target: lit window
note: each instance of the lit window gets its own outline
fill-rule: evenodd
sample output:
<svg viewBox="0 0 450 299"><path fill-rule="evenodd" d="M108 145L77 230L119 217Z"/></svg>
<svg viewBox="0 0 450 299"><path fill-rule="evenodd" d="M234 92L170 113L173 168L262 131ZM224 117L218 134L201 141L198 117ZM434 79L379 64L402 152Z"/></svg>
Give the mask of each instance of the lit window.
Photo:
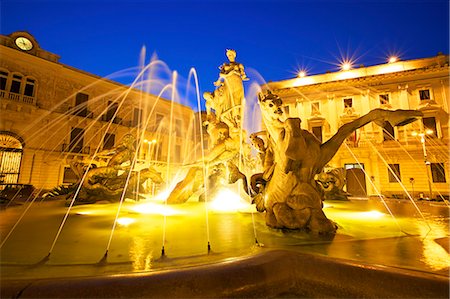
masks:
<svg viewBox="0 0 450 299"><path fill-rule="evenodd" d="M432 179L434 183L444 183L446 182L446 178L445 173L444 163L431 163L431 167Z"/></svg>
<svg viewBox="0 0 450 299"><path fill-rule="evenodd" d="M438 137L437 134L437 128L436 121L435 117L424 117L422 120L425 131L426 131L430 132L431 133L426 135L432 137L436 138Z"/></svg>
<svg viewBox="0 0 450 299"><path fill-rule="evenodd" d="M346 109L348 108L352 108L352 98L346 98L342 101L344 101L344 108Z"/></svg>
<svg viewBox="0 0 450 299"><path fill-rule="evenodd" d="M311 107L312 115L315 115L320 114L320 103L318 102L313 102L315 103L311 103Z"/></svg>
<svg viewBox="0 0 450 299"><path fill-rule="evenodd" d="M363 163L346 163L345 162L344 167L346 170L355 168L358 169L362 169L364 170L365 168Z"/></svg>
<svg viewBox="0 0 450 299"><path fill-rule="evenodd" d="M430 90L428 89L422 89L424 90L419 90L419 92L420 100L423 101L430 100L431 98L430 94Z"/></svg>
<svg viewBox="0 0 450 299"><path fill-rule="evenodd" d="M400 165L398 164L388 164L388 174L389 182L393 183L397 182L401 182L400 169Z"/></svg>
<svg viewBox="0 0 450 299"><path fill-rule="evenodd" d="M389 94L380 94L379 97L380 103L381 105L385 105L389 104Z"/></svg>

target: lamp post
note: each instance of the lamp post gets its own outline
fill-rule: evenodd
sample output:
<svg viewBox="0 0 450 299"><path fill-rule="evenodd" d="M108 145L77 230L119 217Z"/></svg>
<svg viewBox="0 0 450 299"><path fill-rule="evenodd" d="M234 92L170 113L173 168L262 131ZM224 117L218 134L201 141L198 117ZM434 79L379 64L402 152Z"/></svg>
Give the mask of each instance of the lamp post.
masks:
<svg viewBox="0 0 450 299"><path fill-rule="evenodd" d="M429 190L429 198L431 201L432 197L432 193L431 175L431 163L428 161L426 147L425 143L426 139L425 138L426 135L430 135L434 133L432 130L428 129L424 132L418 133L414 131L412 133L413 136L419 136L422 144L423 155L424 157L424 161L426 168L427 177Z"/></svg>

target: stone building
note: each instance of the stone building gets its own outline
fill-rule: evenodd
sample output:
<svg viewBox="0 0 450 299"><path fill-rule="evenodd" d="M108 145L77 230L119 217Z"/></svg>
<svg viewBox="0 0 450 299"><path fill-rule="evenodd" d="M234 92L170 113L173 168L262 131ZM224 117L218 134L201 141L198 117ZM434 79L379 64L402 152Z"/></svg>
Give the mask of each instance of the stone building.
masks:
<svg viewBox="0 0 450 299"><path fill-rule="evenodd" d="M113 148L118 145L125 134L131 134L141 139L138 164L152 163L162 169L170 151L169 161L176 164L188 159L193 148L190 130L194 113L190 107L175 103L171 114L171 101L147 93L138 88L132 88L107 79L102 78L59 62L60 57L41 48L35 38L27 32L15 32L9 35L0 35L0 172L2 184L9 183L31 184L40 189L49 189L61 184L70 184L76 179L69 166L70 161L85 161L95 153Z"/></svg>
<svg viewBox="0 0 450 299"><path fill-rule="evenodd" d="M440 196L449 197L449 56L440 53L434 57L404 61L395 61L390 63L307 76L301 76L292 79L268 83L265 87L270 89L283 99L285 112L294 117L300 117L302 121L302 128L311 131L316 137L324 142L337 132L341 125L367 113L374 108L393 109L417 109L423 112L423 119L402 127L380 126L370 124L360 129L343 144L335 157L330 163L329 167L342 167L346 168L347 191L355 196L367 196L380 194L397 197L406 197L406 190L415 197L428 197L431 191L434 197Z"/></svg>

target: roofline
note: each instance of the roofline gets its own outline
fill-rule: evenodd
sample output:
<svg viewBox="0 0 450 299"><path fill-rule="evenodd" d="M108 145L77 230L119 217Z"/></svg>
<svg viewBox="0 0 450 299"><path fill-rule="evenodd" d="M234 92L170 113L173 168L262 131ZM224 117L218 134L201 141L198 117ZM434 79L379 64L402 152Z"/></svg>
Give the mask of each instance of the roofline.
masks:
<svg viewBox="0 0 450 299"><path fill-rule="evenodd" d="M296 88L306 86L318 85L326 83L337 82L344 82L347 80L353 80L366 77L371 77L379 75L384 75L388 74L405 72L432 67L433 66L449 66L449 56L438 52L438 55L431 57L408 60L369 66L352 69L345 71L328 72L326 73L283 80L280 81L270 82L262 86L262 89L278 90L283 89Z"/></svg>

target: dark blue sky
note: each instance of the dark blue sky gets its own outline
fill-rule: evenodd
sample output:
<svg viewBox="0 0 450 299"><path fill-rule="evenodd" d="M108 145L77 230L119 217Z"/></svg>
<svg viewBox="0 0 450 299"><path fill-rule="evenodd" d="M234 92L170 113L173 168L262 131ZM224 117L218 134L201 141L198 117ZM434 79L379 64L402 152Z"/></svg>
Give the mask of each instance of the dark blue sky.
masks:
<svg viewBox="0 0 450 299"><path fill-rule="evenodd" d="M234 48L237 52L237 60L245 65L248 75L259 82L280 80L294 77L300 68L305 68L312 74L338 70L339 59L349 57L356 59L356 64L372 65L385 62L389 55L395 53L405 60L433 56L440 51L449 54L449 0L368 1L364 0L332 1L311 0L274 1L183 1L107 0L77 1L1 0L1 34L7 34L22 30L27 31L35 37L42 48L61 56L61 62L98 75L103 76L138 65L141 48L146 45L148 56L155 52L171 68L187 79L190 67L195 67L198 73L201 90L214 90L212 83L217 79L219 65L226 61L225 48Z"/></svg>

